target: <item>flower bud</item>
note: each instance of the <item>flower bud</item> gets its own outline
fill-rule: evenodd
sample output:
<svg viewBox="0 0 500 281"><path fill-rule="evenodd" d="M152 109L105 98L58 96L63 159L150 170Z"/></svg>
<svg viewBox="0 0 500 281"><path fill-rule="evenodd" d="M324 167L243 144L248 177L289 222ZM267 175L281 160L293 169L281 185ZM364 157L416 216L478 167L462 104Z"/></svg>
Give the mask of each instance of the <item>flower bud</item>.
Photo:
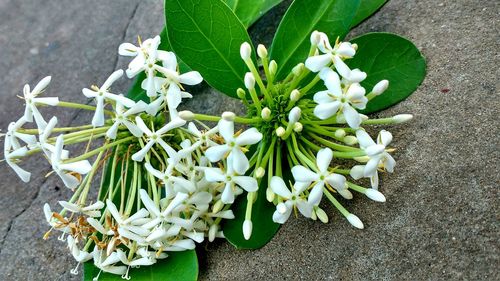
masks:
<svg viewBox="0 0 500 281"><path fill-rule="evenodd" d="M296 106L297 107L292 108L292 109L289 113L288 119L290 123L295 123L299 120L301 116L301 112L300 108Z"/></svg>
<svg viewBox="0 0 500 281"><path fill-rule="evenodd" d="M213 206L212 212L214 213L218 213L223 208L224 204L222 201L223 200L218 200Z"/></svg>
<svg viewBox="0 0 500 281"><path fill-rule="evenodd" d="M270 120L271 116L271 111L268 107L264 107L261 112L261 115L262 119L267 120L265 121Z"/></svg>
<svg viewBox="0 0 500 281"><path fill-rule="evenodd" d="M292 71L295 76L299 76L303 72L304 68L305 67L303 63L300 63L296 65L292 70Z"/></svg>
<svg viewBox="0 0 500 281"><path fill-rule="evenodd" d="M354 136L346 136L343 141L344 141L345 144L349 145L353 145L357 143L358 143L358 141L356 137Z"/></svg>
<svg viewBox="0 0 500 281"><path fill-rule="evenodd" d="M213 242L216 237L216 236L218 229L218 225L216 224L212 224L209 229L208 236L208 240L211 242Z"/></svg>
<svg viewBox="0 0 500 281"><path fill-rule="evenodd" d="M315 212L317 216L320 220L320 221L324 223L328 223L329 219L326 213L321 208L317 207L317 210L316 208Z"/></svg>
<svg viewBox="0 0 500 281"><path fill-rule="evenodd" d="M400 114L393 117L392 118L395 123L402 123L411 120L413 117L413 115L409 114Z"/></svg>
<svg viewBox="0 0 500 281"><path fill-rule="evenodd" d="M369 161L370 159L370 157L365 155L365 156L354 157L353 159L358 162L363 163L365 163Z"/></svg>
<svg viewBox="0 0 500 281"><path fill-rule="evenodd" d="M341 129L337 129L339 130L336 130L334 134L336 138L344 138L346 134L345 130Z"/></svg>
<svg viewBox="0 0 500 281"><path fill-rule="evenodd" d="M265 174L265 169L261 167L258 167L255 172L255 177L258 178L262 178Z"/></svg>
<svg viewBox="0 0 500 281"><path fill-rule="evenodd" d="M272 202L274 200L275 196L275 194L269 186L266 190L266 198L268 202Z"/></svg>
<svg viewBox="0 0 500 281"><path fill-rule="evenodd" d="M310 218L315 221L317 220L317 216L315 211L313 210L311 214L311 217Z"/></svg>
<svg viewBox="0 0 500 281"><path fill-rule="evenodd" d="M246 60L250 59L251 53L251 47L249 43L247 42L243 42L240 48L240 55L242 59L246 61Z"/></svg>
<svg viewBox="0 0 500 281"><path fill-rule="evenodd" d="M295 102L299 100L301 94L300 93L297 89L295 89L291 92L290 97L291 101Z"/></svg>
<svg viewBox="0 0 500 281"><path fill-rule="evenodd" d="M243 88L238 88L236 92L239 99L243 100L246 99L246 95L245 90L241 89Z"/></svg>
<svg viewBox="0 0 500 281"><path fill-rule="evenodd" d="M351 44L351 46L356 52L358 48L358 45L355 43Z"/></svg>
<svg viewBox="0 0 500 281"><path fill-rule="evenodd" d="M245 87L250 90L254 89L255 87L255 79L254 75L250 72L247 72L245 75L244 79Z"/></svg>
<svg viewBox="0 0 500 281"><path fill-rule="evenodd" d="M310 39L311 45L317 46L320 42L321 38L321 36L320 32L319 32L315 30L315 31L312 32Z"/></svg>
<svg viewBox="0 0 500 281"><path fill-rule="evenodd" d="M277 67L278 67L276 62L277 61L273 60L269 63L269 71L271 75L275 75L277 71Z"/></svg>
<svg viewBox="0 0 500 281"><path fill-rule="evenodd" d="M245 220L243 224L243 232L245 240L249 240L251 236L252 232L252 221L250 220Z"/></svg>
<svg viewBox="0 0 500 281"><path fill-rule="evenodd" d="M178 114L178 116L182 119L186 121L191 121L195 119L195 114L193 112L186 110L184 111L180 111Z"/></svg>
<svg viewBox="0 0 500 281"><path fill-rule="evenodd" d="M366 190L365 195L369 198L377 202L386 202L386 198L385 197L382 193L375 189L371 188Z"/></svg>
<svg viewBox="0 0 500 281"><path fill-rule="evenodd" d="M294 126L293 130L298 133L299 133L303 130L303 126L302 123L298 122L297 121L294 125Z"/></svg>
<svg viewBox="0 0 500 281"><path fill-rule="evenodd" d="M227 111L222 113L222 119L226 120L227 121L234 121L235 117L236 117L235 113Z"/></svg>
<svg viewBox="0 0 500 281"><path fill-rule="evenodd" d="M285 134L286 130L282 127L281 126L276 129L276 133L278 137L281 137Z"/></svg>
<svg viewBox="0 0 500 281"><path fill-rule="evenodd" d="M373 88L372 93L378 96L379 95L383 93L388 87L389 85L389 81L387 80L382 80L376 84Z"/></svg>
<svg viewBox="0 0 500 281"><path fill-rule="evenodd" d="M352 214L348 214L346 217L350 224L359 229L363 229L364 227L363 223L362 222L356 215Z"/></svg>
<svg viewBox="0 0 500 281"><path fill-rule="evenodd" d="M362 122L367 120L370 118L366 115L361 113L359 115L361 119Z"/></svg>
<svg viewBox="0 0 500 281"><path fill-rule="evenodd" d="M261 44L259 44L257 48L257 53L260 58L266 58L268 56L268 52L265 46Z"/></svg>

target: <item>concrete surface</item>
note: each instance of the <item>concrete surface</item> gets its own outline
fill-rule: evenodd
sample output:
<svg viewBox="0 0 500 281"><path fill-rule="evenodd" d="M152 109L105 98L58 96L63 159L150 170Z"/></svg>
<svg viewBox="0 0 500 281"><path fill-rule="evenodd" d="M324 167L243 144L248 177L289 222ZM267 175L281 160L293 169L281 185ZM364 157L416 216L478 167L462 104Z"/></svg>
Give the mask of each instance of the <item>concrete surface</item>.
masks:
<svg viewBox="0 0 500 281"><path fill-rule="evenodd" d="M327 225L300 219L291 219L267 246L257 251L237 251L226 242L217 242L200 251L201 279L206 280L446 280L500 280L499 221L499 103L499 1L461 0L425 1L392 0L373 17L354 30L354 34L376 31L394 32L409 38L424 52L428 62L428 75L422 86L406 101L380 114L413 113L416 118L412 123L391 128L395 138L397 172L390 177L382 177L381 189L388 199L386 204L378 204L359 198L344 204L362 219L366 227L363 231L355 230L336 214ZM22 104L15 96L26 82L33 84L47 74L54 77L49 91L70 100L85 101L79 89L101 81L115 69L126 65L126 59L117 59L116 50L121 41L134 41L137 35L145 37L159 33L163 22L161 1L52 1L0 0L0 127L5 129L10 121L22 114ZM47 229L41 212L44 201L53 204L58 200L69 197L69 193L55 177L43 178L48 168L42 160L33 160L25 166L34 173L32 182L24 185L3 163L0 175L0 280L79 280L68 272L74 264L61 243L54 238L47 241L40 239ZM201 87L198 100L189 104L199 110L217 114L228 108L238 108L237 102ZM268 44L287 2L253 26L251 30L253 37ZM64 124L78 124L81 117L90 118L80 112L56 112ZM119 89L126 90L128 82L123 82Z"/></svg>

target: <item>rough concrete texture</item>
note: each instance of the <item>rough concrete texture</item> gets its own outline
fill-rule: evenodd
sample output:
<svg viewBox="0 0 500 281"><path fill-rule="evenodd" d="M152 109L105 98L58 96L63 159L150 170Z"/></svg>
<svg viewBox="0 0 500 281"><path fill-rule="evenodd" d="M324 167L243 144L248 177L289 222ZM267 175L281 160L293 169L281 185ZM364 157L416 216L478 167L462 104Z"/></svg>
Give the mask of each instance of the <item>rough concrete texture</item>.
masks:
<svg viewBox="0 0 500 281"><path fill-rule="evenodd" d="M416 93L400 104L379 114L385 116L401 113L413 113L416 117L411 123L390 128L394 136L398 166L394 175L382 177L381 190L389 200L384 204L374 203L359 197L343 204L365 222L366 230L355 230L330 207L331 222L325 225L303 219L291 219L266 247L253 251L238 251L226 242L217 242L200 251L201 280L325 280L499 280L499 180L499 115L500 103L498 93L499 1L468 0L418 1L391 0L374 16L353 31L353 35L373 31L393 32L409 38L422 50L428 61L428 75ZM123 41L133 41L137 34L146 37L159 33L163 23L161 1L54 1L0 0L0 84L0 128L6 128L9 122L22 114L22 103L14 96L20 93L24 83L34 84L45 75L54 76L49 92L69 100L86 101L79 89L100 82L116 68L125 66L128 60L116 57L117 46ZM55 205L57 200L68 198L70 194L55 177L44 178L48 168L42 159L26 163L27 170L34 171L32 182L23 185L7 167L1 170L0 207L0 280L79 280L68 272L75 265L61 242L54 237L47 241L40 239L47 229L41 212L44 201ZM236 101L200 86L196 100L185 105L201 111L217 114L229 108L241 108ZM250 29L255 40L269 44L279 19L289 2L285 2ZM48 110L46 115L57 114L63 124L80 124L89 114L68 110L55 112ZM125 91L129 82L123 82L119 89Z"/></svg>

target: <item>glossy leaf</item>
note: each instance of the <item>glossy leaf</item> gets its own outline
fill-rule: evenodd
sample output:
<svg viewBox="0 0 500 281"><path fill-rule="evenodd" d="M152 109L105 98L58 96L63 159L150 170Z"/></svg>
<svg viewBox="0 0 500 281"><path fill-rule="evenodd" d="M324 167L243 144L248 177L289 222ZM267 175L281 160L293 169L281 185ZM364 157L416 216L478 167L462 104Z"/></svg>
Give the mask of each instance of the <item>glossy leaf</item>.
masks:
<svg viewBox="0 0 500 281"><path fill-rule="evenodd" d="M138 268L131 268L129 273L131 280L138 281L149 281L153 280L172 281L192 281L197 280L199 271L197 257L195 250L188 250L190 251L176 252L169 252L167 258L160 260L155 264L151 266L142 266ZM84 265L84 281L91 281L98 275L100 270L91 262L86 262ZM101 272L99 276L99 281L122 281L121 276L103 272Z"/></svg>
<svg viewBox="0 0 500 281"><path fill-rule="evenodd" d="M284 0L225 0L226 4L231 8L243 24L245 26L248 28L250 26L262 16L275 6Z"/></svg>
<svg viewBox="0 0 500 281"><path fill-rule="evenodd" d="M404 38L394 34L386 33L368 33L352 40L351 42L358 44L358 49L356 54L353 59L345 61L352 69L359 68L367 73L367 79L362 82L362 85L370 92L374 85L381 80L385 79L389 80L389 88L381 95L368 102L366 110L362 112L367 113L375 112L389 107L403 100L414 92L424 79L426 71L426 63L424 58L420 52L412 42Z"/></svg>
<svg viewBox="0 0 500 281"><path fill-rule="evenodd" d="M388 0L360 0L360 5L353 20L351 24L351 27L357 26L359 24L363 21L368 18L383 6L387 1Z"/></svg>
<svg viewBox="0 0 500 281"><path fill-rule="evenodd" d="M214 88L230 96L236 97L236 90L244 85L243 78L248 69L240 56L240 45L244 42L251 42L245 28L228 6L220 0L165 0L166 26L169 40L174 51L189 67L200 72L206 82Z"/></svg>
<svg viewBox="0 0 500 281"><path fill-rule="evenodd" d="M315 30L321 31L327 34L333 42L338 36L342 39L348 32L359 5L359 0L320 0L314 1L314 5L311 0L295 0L287 11L279 26L273 41L270 52L271 58L277 61L278 67L277 79L282 79L289 73L294 66L306 60L310 47L310 35Z"/></svg>

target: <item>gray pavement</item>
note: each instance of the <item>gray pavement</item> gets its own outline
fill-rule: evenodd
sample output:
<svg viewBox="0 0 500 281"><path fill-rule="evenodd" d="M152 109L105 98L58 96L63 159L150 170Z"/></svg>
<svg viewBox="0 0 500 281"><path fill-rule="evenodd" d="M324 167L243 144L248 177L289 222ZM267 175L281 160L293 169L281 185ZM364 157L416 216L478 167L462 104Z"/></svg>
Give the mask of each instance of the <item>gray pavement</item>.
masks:
<svg viewBox="0 0 500 281"><path fill-rule="evenodd" d="M409 38L422 50L428 61L428 76L418 91L404 102L379 114L384 117L398 113L412 113L416 118L410 123L390 129L395 138L397 170L391 177L382 177L381 191L388 197L385 205L358 198L344 204L362 219L366 227L363 231L355 230L337 215L331 216L331 222L326 225L301 219L291 219L266 247L253 251L238 251L226 242L217 242L200 251L201 279L206 280L449 280L500 280L499 219L499 100L499 3L495 1L463 0L421 1L392 0L373 17L356 29L353 34L375 31L393 32ZM23 105L16 97L26 82L33 84L46 75L54 76L49 91L67 100L86 101L79 89L99 82L115 69L125 67L126 59L117 59L116 49L122 41L134 41L137 35L148 37L159 32L163 24L162 1L50 1L0 0L0 128L6 128L9 122L22 114ZM55 177L43 178L49 170L44 161L35 159L24 166L34 173L31 183L24 184L3 164L0 174L0 280L80 280L68 273L74 265L63 244L54 238L44 242L41 238L47 229L42 214L43 202L52 203L71 195ZM202 87L196 100L186 106L217 114L229 108L241 108L236 101ZM268 43L286 3L254 25L250 32L256 40ZM91 118L80 111L49 112L57 115L63 124L79 124L81 118ZM124 81L118 88L126 91L129 82Z"/></svg>

